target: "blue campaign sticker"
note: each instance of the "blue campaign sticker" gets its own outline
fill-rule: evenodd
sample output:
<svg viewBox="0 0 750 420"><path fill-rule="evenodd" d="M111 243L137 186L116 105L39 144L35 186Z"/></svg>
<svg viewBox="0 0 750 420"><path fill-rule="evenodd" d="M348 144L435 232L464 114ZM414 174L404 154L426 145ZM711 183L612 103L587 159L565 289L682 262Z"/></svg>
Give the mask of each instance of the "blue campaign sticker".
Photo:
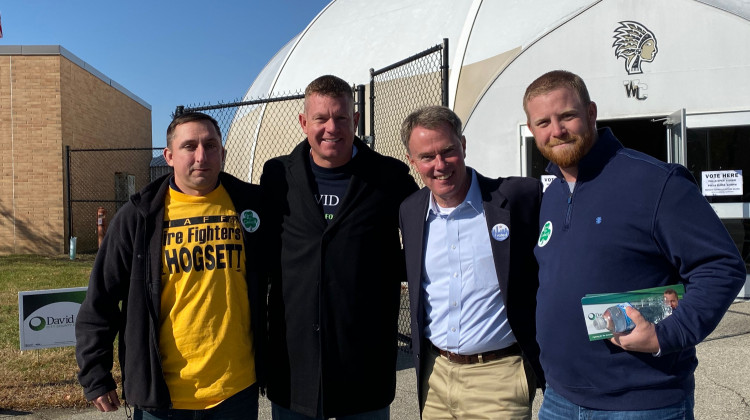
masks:
<svg viewBox="0 0 750 420"><path fill-rule="evenodd" d="M495 225L492 229L491 233L493 238L498 241L502 241L506 240L509 236L509 229L507 225L501 223Z"/></svg>

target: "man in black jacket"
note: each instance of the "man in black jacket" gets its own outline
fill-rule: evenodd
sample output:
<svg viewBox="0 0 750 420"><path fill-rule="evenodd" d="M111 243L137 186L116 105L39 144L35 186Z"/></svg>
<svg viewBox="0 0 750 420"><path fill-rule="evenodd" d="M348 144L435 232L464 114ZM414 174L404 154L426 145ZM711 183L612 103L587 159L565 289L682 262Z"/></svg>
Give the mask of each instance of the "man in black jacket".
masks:
<svg viewBox="0 0 750 420"><path fill-rule="evenodd" d="M260 188L243 182L221 171L225 153L217 121L204 113L187 113L175 118L169 126L164 157L175 173L154 181L132 197L114 217L94 263L87 294L76 320L76 357L80 368L79 377L86 397L101 411L115 411L120 404L111 372L113 360L113 340L119 333L119 355L123 386L123 399L135 408L134 419L163 419L200 413L202 418L233 419L257 418L259 385L263 382L265 326L265 285L260 285L258 272Z"/></svg>
<svg viewBox="0 0 750 420"><path fill-rule="evenodd" d="M372 151L353 134L359 114L354 111L351 86L336 76L321 76L308 86L305 93L305 109L298 119L307 137L290 154L266 162L261 180L268 207L271 240L269 261L273 264L269 304L270 375L268 387L274 419L336 418L355 419L388 419L390 405L395 395L395 377L397 325L401 281L405 281L404 264L398 233L398 208L402 200L417 188L404 163Z"/></svg>

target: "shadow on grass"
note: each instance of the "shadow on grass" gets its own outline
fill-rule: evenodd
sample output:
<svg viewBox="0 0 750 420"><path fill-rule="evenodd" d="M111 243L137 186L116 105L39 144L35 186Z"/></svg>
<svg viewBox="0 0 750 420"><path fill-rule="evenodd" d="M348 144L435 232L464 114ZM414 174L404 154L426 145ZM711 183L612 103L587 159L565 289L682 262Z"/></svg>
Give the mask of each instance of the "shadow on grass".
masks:
<svg viewBox="0 0 750 420"><path fill-rule="evenodd" d="M28 411L7 410L5 409L0 408L0 415L19 416L23 416L33 414L32 412Z"/></svg>
<svg viewBox="0 0 750 420"><path fill-rule="evenodd" d="M71 385L77 388L80 384L76 378L71 378L69 379L62 379L54 380L40 379L44 381L41 382L34 380L27 382L22 382L11 384L4 384L4 389L9 390L17 389L21 390L25 390L31 387L36 387L40 389L51 388L58 386L69 386Z"/></svg>

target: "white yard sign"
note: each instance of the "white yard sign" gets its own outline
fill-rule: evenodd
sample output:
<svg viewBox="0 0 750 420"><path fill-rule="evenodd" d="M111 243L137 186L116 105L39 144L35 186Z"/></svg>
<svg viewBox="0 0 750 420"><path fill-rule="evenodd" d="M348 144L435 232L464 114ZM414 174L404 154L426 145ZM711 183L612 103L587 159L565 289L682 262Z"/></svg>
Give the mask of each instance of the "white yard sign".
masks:
<svg viewBox="0 0 750 420"><path fill-rule="evenodd" d="M31 291L25 291L19 292L19 323L20 345L21 350L71 346L75 346L75 322L80 307L86 295L87 287Z"/></svg>

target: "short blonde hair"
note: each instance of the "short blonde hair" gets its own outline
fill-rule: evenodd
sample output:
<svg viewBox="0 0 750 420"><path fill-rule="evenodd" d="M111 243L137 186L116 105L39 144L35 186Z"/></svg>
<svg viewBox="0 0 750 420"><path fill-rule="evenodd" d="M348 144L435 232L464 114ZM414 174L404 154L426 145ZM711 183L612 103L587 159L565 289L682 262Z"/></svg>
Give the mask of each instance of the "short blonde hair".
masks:
<svg viewBox="0 0 750 420"><path fill-rule="evenodd" d="M532 82L526 89L523 99L523 108L528 118L528 112L527 105L529 101L535 97L546 94L554 90L561 88L568 88L575 91L584 106L588 106L591 101L587 88L581 77L571 72L563 70L555 70L544 74Z"/></svg>

